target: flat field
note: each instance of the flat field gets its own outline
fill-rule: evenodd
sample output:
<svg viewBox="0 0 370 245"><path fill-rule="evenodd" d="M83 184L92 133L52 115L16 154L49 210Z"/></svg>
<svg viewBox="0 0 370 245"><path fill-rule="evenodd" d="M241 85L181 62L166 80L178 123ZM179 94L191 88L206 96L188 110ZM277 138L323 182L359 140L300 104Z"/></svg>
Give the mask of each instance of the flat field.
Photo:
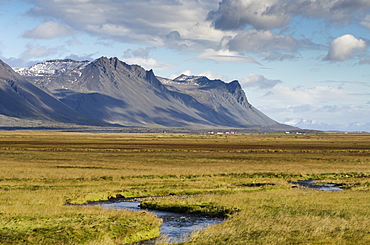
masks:
<svg viewBox="0 0 370 245"><path fill-rule="evenodd" d="M95 206L80 206L70 205L118 197L167 196L149 201L147 205L158 208L199 212L227 217L227 221L195 234L187 244L370 244L370 135L205 135L171 134L115 134L24 132L0 132L0 244L116 244L129 243L158 236L160 221L150 213L108 210ZM288 181L311 179L339 184L346 190L335 192L326 192L310 189L294 188ZM182 195L193 195L186 198Z"/></svg>

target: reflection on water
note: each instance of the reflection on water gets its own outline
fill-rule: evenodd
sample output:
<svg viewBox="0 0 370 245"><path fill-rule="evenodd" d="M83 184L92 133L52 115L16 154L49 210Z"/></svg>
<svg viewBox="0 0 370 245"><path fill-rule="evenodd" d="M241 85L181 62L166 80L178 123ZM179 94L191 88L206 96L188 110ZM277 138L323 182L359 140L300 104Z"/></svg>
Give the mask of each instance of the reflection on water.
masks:
<svg viewBox="0 0 370 245"><path fill-rule="evenodd" d="M305 188L309 188L321 190L326 191L342 191L343 189L339 187L339 186L335 184L323 183L318 183L314 182L311 180L300 180L296 181L292 181L288 183L295 184L301 186Z"/></svg>
<svg viewBox="0 0 370 245"><path fill-rule="evenodd" d="M161 238L148 241L145 241L139 244L156 244L159 240L163 242L163 238L164 236L167 243L177 243L187 241L190 237L190 233L201 230L208 226L218 224L224 221L220 218L209 217L189 214L182 214L164 211L148 210L156 215L163 220L161 227ZM109 209L127 209L135 211L141 211L143 210L139 207L140 203L131 201L123 201L125 202L109 203L102 204L103 207Z"/></svg>

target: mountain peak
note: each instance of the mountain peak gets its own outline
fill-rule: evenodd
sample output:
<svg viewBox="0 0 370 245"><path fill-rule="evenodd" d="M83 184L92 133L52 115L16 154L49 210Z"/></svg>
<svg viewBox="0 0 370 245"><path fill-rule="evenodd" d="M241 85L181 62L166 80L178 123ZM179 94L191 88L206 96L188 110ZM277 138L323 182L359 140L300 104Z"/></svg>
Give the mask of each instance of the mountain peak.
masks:
<svg viewBox="0 0 370 245"><path fill-rule="evenodd" d="M239 82L240 81L235 80L231 82L226 84L227 85L227 89L232 93L235 93L242 90L242 88Z"/></svg>
<svg viewBox="0 0 370 245"><path fill-rule="evenodd" d="M116 57L103 57L105 56L101 57L92 62L92 64L104 67L113 69L114 70L120 70L125 69L123 70L132 71L134 72L139 71L143 76L145 73L145 69L138 65L130 65L120 60Z"/></svg>
<svg viewBox="0 0 370 245"><path fill-rule="evenodd" d="M118 61L118 59L114 57L115 58L111 58L103 56L91 62L92 64L105 65L113 63L117 63Z"/></svg>

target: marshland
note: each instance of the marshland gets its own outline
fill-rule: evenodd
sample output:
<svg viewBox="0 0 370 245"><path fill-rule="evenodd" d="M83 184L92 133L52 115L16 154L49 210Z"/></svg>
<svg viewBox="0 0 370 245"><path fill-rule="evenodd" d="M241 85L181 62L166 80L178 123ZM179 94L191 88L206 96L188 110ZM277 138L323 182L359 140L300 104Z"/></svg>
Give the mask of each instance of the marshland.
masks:
<svg viewBox="0 0 370 245"><path fill-rule="evenodd" d="M193 233L189 241L181 244L370 244L370 135L309 134L305 135L281 134L246 134L224 135L186 134L73 133L39 132L0 132L0 244L129 244L159 236L161 220L148 211L139 212L105 209L97 205L86 206L76 205L94 201L117 200L121 198L148 197L141 205L150 208L222 217L225 221L201 231ZM339 185L344 191L323 191L305 188L289 183L300 180L311 180Z"/></svg>

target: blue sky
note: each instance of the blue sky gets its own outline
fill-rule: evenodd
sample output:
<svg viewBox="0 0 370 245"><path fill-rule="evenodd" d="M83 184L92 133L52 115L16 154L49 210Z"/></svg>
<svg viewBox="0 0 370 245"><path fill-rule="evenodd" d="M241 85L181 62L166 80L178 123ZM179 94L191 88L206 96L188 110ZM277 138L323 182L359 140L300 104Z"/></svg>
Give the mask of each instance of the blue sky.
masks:
<svg viewBox="0 0 370 245"><path fill-rule="evenodd" d="M26 67L45 60L69 58L80 60L93 60L102 56L117 57L130 64L138 64L147 69L153 69L156 75L173 78L183 73L189 75L205 75L212 79L220 79L226 81L239 80L243 87L251 104L279 122L285 122L289 119L305 119L328 123L370 123L370 0L171 0L0 0L0 59L14 67Z"/></svg>

